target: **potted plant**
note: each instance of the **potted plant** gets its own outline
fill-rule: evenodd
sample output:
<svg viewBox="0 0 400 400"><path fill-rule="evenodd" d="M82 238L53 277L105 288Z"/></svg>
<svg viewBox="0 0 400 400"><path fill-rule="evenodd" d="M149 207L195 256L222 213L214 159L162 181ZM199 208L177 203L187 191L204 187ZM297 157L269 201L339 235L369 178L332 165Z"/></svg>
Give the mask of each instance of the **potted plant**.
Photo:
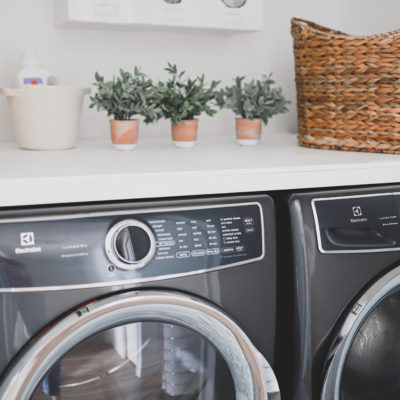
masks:
<svg viewBox="0 0 400 400"><path fill-rule="evenodd" d="M165 69L170 76L169 80L165 83L160 83L159 86L162 93L161 106L164 118L171 119L171 129L173 144L180 148L186 148L191 147L197 142L198 122L196 118L203 113L212 116L218 112L213 106L213 102L216 98L217 94L216 88L220 82L212 81L209 86L205 82L204 74L194 79L186 78L185 71L179 72L176 65L169 64Z"/></svg>
<svg viewBox="0 0 400 400"><path fill-rule="evenodd" d="M243 146L253 146L258 144L260 140L262 129L262 122L266 125L271 117L277 114L283 113L288 111L287 106L290 102L285 99L282 93L282 88L271 86L276 83L268 76L264 76L259 80L252 80L248 82L244 82L245 77L235 77L235 83L231 86L227 86L218 93L217 100L218 105L232 110L236 116L236 135L239 144Z"/></svg>
<svg viewBox="0 0 400 400"><path fill-rule="evenodd" d="M118 150L131 150L135 148L138 139L139 125L139 120L132 117L139 116L143 117L146 124L151 123L159 119L162 115L160 105L160 89L136 66L133 74L124 70L120 69L120 75L114 78L110 81L105 81L103 77L96 72L94 85L98 88L94 96L90 97L91 101L90 108L96 107L98 111L106 110L108 116L113 118L110 121L111 138L114 148Z"/></svg>

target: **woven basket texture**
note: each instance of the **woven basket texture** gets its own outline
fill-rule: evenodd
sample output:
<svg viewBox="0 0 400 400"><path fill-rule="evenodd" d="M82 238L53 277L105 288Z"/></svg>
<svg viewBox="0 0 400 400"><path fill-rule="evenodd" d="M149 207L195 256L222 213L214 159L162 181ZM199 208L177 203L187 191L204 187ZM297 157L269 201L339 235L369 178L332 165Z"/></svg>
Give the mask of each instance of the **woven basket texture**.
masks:
<svg viewBox="0 0 400 400"><path fill-rule="evenodd" d="M323 27L310 21L293 18L292 23L292 33L294 40L294 47L296 75L299 142L300 146L328 149L390 153L400 153L400 30L372 36L352 36Z"/></svg>

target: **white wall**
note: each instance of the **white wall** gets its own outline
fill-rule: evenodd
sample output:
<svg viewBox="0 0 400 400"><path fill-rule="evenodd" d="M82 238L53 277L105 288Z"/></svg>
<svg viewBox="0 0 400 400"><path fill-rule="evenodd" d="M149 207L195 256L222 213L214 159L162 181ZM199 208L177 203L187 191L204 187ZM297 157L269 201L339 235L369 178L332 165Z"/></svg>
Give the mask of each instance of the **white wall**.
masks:
<svg viewBox="0 0 400 400"><path fill-rule="evenodd" d="M336 2L327 0L265 0L265 30L256 33L220 34L197 31L169 31L133 30L129 31L107 30L63 29L54 28L53 0L0 0L0 25L2 34L0 40L0 87L9 87L13 82L19 63L20 52L25 49L35 49L45 67L55 73L63 84L86 86L91 84L96 70L110 78L120 67L129 69L136 64L155 79L164 78L163 68L169 60L194 75L204 72L209 79L220 79L227 84L236 74L255 78L272 70L276 80L292 103L289 114L275 117L268 126L265 132L296 131L295 92L292 41L290 34L290 17L295 16L307 18L329 26L344 28L355 26L362 30L369 28L369 24L360 17L360 7L368 21L375 21L378 14L380 23L373 26L382 30L394 28L396 23L400 26L400 18L395 19L394 14L399 14L398 8L394 7L396 0L340 0ZM88 100L86 100L82 123L82 137L108 137L107 116L88 109ZM212 119L205 117L201 118L200 134L230 134L233 130L233 119L230 112L223 111ZM0 140L13 138L5 99L0 97ZM169 134L169 127L166 121L157 125L141 128L142 134ZM386 9L374 5L387 3Z"/></svg>
<svg viewBox="0 0 400 400"><path fill-rule="evenodd" d="M368 35L392 31L400 28L400 9L398 0L339 0L338 23L338 28L349 34L360 35Z"/></svg>

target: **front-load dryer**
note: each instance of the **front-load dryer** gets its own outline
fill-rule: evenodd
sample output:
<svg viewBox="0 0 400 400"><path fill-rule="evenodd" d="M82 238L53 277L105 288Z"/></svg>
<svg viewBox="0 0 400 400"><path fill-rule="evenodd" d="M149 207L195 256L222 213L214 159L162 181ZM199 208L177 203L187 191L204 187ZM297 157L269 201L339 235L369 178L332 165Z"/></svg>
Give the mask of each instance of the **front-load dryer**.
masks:
<svg viewBox="0 0 400 400"><path fill-rule="evenodd" d="M271 199L264 195L105 204L7 210L0 213L0 372L0 400L43 400L50 399L121 400L146 399L251 400L280 399L279 388L273 371L274 355L276 291L274 206Z"/></svg>
<svg viewBox="0 0 400 400"><path fill-rule="evenodd" d="M293 400L400 400L400 198L400 187L373 187L342 190L322 191L292 195L289 202L294 252L295 300L295 351L293 381Z"/></svg>

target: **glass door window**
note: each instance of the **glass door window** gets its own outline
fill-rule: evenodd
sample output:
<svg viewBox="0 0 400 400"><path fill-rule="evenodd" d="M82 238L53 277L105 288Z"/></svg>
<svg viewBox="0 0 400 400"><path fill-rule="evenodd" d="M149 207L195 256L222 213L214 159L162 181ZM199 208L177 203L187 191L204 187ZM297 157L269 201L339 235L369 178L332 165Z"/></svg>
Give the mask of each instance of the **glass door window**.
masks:
<svg viewBox="0 0 400 400"><path fill-rule="evenodd" d="M216 350L214 346L203 337L191 330L178 325L155 322L140 322L108 329L87 339L66 353L48 372L33 394L31 400L74 400L78 399L93 400L162 400L220 400L235 399L235 389L229 369L222 357Z"/></svg>
<svg viewBox="0 0 400 400"><path fill-rule="evenodd" d="M28 344L5 374L0 387L0 399L39 400L65 400L69 399L90 400L155 400L159 399L196 400L252 400L279 399L279 388L274 374L268 362L257 350L247 336L231 318L211 304L195 297L173 292L153 291L133 291L114 295L93 301L77 309L59 320Z"/></svg>
<svg viewBox="0 0 400 400"><path fill-rule="evenodd" d="M331 355L330 362L327 369L321 399L326 400L400 400L400 265L382 277L371 286L353 305L337 336Z"/></svg>
<svg viewBox="0 0 400 400"><path fill-rule="evenodd" d="M391 400L400 400L400 290L383 299L372 311L360 327L347 355L343 370L342 381L341 400L364 400L368 399Z"/></svg>

